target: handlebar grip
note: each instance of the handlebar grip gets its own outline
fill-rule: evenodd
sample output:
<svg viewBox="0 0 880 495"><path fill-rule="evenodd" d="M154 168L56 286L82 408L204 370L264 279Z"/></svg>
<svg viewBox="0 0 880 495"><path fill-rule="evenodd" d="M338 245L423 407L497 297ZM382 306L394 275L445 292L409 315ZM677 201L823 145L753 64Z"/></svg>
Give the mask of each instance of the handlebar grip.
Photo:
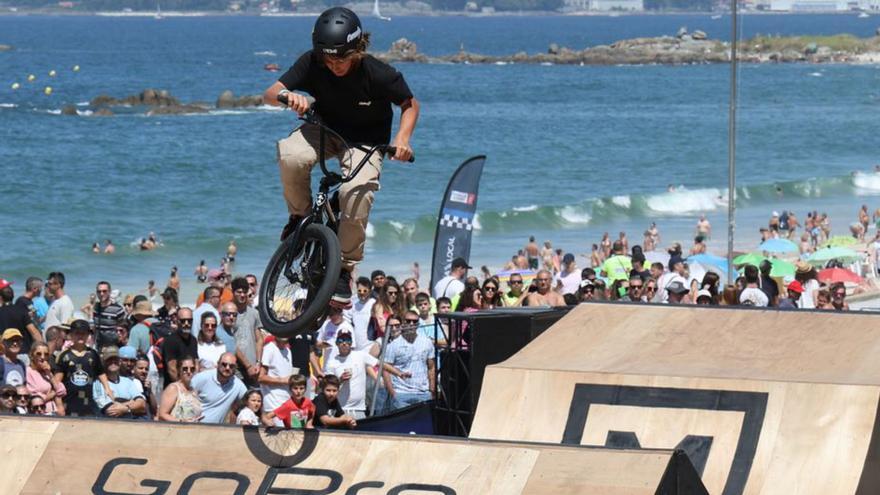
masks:
<svg viewBox="0 0 880 495"><path fill-rule="evenodd" d="M394 146L386 146L385 149L385 153L390 156L394 156L396 153L397 148ZM412 163L416 160L415 159L414 153L407 161L407 162Z"/></svg>
<svg viewBox="0 0 880 495"><path fill-rule="evenodd" d="M289 104L288 94L291 94L288 92L279 92L276 97L277 101L281 103L286 106L290 105ZM314 106L316 100L313 96L306 95L305 96L310 108Z"/></svg>

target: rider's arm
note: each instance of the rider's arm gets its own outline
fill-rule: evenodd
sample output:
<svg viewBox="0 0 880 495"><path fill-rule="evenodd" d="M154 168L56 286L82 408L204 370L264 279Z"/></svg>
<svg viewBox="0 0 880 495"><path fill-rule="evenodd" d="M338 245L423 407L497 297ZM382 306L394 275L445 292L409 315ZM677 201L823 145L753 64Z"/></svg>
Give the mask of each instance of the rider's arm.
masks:
<svg viewBox="0 0 880 495"><path fill-rule="evenodd" d="M410 139L415 128L419 113L420 105L417 99L413 97L405 101L400 105L401 109L401 114L399 128L397 133L392 143L397 149L394 159L405 161L412 158L412 149L410 145Z"/></svg>

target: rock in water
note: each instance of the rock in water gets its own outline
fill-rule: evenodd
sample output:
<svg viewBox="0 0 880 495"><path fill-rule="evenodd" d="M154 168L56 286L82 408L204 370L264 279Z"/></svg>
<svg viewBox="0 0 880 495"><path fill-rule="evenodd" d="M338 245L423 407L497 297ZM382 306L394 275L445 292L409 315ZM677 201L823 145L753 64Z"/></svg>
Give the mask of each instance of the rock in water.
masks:
<svg viewBox="0 0 880 495"><path fill-rule="evenodd" d="M548 54L554 55L559 54L560 49L559 48L558 44L554 43L551 43L548 48Z"/></svg>
<svg viewBox="0 0 880 495"><path fill-rule="evenodd" d="M63 115L70 115L74 116L78 115L77 108L73 105L66 105L62 108L61 113Z"/></svg>
<svg viewBox="0 0 880 495"><path fill-rule="evenodd" d="M705 40L709 37L706 35L708 34L703 31L699 30L695 30L693 34L692 35L692 39L697 40Z"/></svg>
<svg viewBox="0 0 880 495"><path fill-rule="evenodd" d="M682 38L688 34L688 31L686 27L684 26L682 27L680 27L676 35L677 38Z"/></svg>
<svg viewBox="0 0 880 495"><path fill-rule="evenodd" d="M0 44L0 52L9 51L10 51L14 48L10 45L2 44Z"/></svg>
<svg viewBox="0 0 880 495"><path fill-rule="evenodd" d="M219 96L216 102L216 108L231 108L235 106L235 98L234 93L230 90L226 90Z"/></svg>

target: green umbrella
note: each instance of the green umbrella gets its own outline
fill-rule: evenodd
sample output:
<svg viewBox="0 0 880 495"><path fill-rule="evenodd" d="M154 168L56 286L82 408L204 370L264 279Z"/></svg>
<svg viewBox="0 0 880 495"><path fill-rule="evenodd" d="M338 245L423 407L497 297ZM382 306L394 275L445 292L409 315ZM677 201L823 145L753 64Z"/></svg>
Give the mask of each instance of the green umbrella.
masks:
<svg viewBox="0 0 880 495"><path fill-rule="evenodd" d="M733 264L737 266L744 265L750 265L759 266L761 262L768 258L759 253L749 253L738 256L733 259Z"/></svg>
<svg viewBox="0 0 880 495"><path fill-rule="evenodd" d="M814 264L822 264L835 259L845 262L849 262L857 260L861 258L860 254L850 249L842 247L832 247L818 250L809 257L807 261Z"/></svg>
<svg viewBox="0 0 880 495"><path fill-rule="evenodd" d="M856 238L849 236L844 236L838 235L830 238L820 246L825 247L846 247L854 245L858 242Z"/></svg>
<svg viewBox="0 0 880 495"><path fill-rule="evenodd" d="M796 267L794 263L781 259L772 259L770 260L772 268L770 274L771 277L783 277L794 276L796 271Z"/></svg>

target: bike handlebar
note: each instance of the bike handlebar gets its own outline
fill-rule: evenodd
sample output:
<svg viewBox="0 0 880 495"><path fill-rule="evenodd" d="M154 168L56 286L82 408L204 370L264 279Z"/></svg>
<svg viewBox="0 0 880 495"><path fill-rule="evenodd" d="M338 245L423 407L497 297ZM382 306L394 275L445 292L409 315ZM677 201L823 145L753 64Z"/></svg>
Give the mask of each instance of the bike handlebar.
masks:
<svg viewBox="0 0 880 495"><path fill-rule="evenodd" d="M314 108L314 106L316 99L310 96L305 96L309 105L309 110L301 118L308 123L319 125L328 129L320 120ZM390 145L375 145L375 150L392 157L396 155L397 147ZM287 96L289 93L282 92L277 94L276 99L285 106L289 106L289 100ZM416 160L414 155L406 161L412 163Z"/></svg>

